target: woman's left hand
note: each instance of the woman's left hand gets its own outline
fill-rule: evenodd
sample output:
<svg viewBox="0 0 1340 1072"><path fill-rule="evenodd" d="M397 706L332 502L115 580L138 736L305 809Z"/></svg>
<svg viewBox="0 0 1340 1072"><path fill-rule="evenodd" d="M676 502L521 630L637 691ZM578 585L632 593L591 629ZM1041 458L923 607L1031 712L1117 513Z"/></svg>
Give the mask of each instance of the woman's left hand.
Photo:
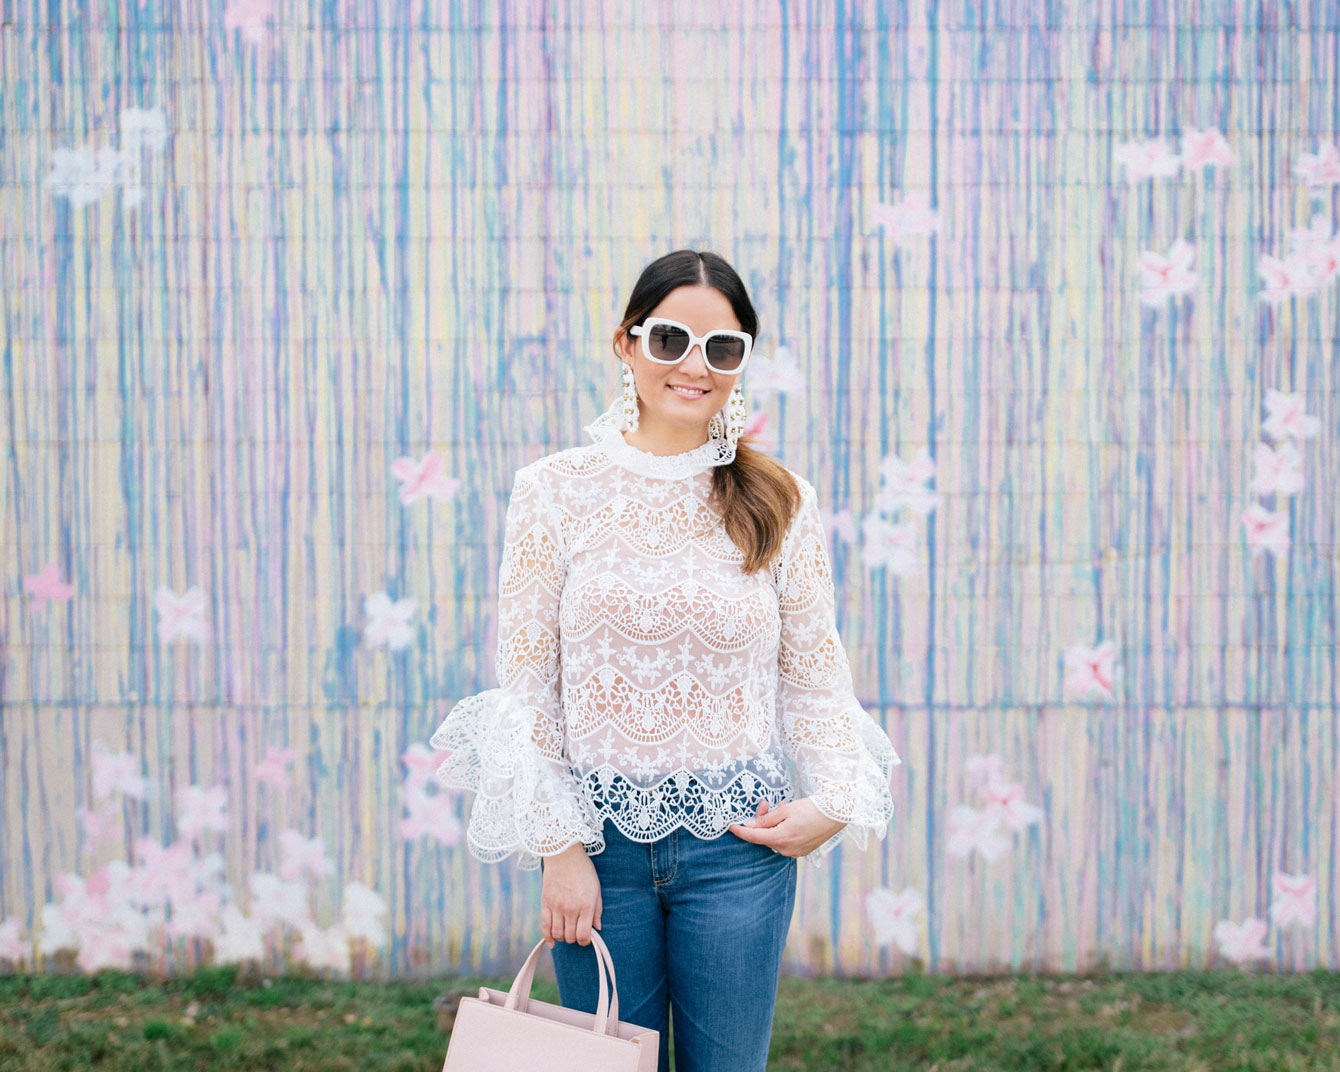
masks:
<svg viewBox="0 0 1340 1072"><path fill-rule="evenodd" d="M805 856L826 842L835 834L846 826L845 822L831 819L822 813L808 796L784 803L771 810L767 800L760 800L755 818L747 824L734 823L728 829L743 840L768 846L782 855L797 857Z"/></svg>

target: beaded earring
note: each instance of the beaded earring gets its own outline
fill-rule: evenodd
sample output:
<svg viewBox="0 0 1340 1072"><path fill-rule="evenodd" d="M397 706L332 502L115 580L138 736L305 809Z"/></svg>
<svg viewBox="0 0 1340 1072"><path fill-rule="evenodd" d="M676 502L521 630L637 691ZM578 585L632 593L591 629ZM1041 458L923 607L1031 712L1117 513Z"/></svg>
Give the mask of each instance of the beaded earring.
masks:
<svg viewBox="0 0 1340 1072"><path fill-rule="evenodd" d="M638 397L636 391L635 379L631 367L626 363L621 361L622 377L621 409L623 430L637 430L639 419Z"/></svg>
<svg viewBox="0 0 1340 1072"><path fill-rule="evenodd" d="M724 439L734 450L743 431L747 416L747 409L741 387L738 380L731 391L725 410L725 415L720 411L709 420L709 437L715 439Z"/></svg>

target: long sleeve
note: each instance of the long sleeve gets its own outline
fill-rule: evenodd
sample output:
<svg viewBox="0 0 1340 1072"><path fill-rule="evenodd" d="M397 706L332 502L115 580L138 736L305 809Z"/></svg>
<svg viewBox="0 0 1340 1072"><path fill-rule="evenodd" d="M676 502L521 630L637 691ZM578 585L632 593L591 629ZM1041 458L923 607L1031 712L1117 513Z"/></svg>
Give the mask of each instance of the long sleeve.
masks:
<svg viewBox="0 0 1340 1072"><path fill-rule="evenodd" d="M547 474L534 463L518 470L507 508L503 554L499 570L498 640L495 666L499 687L467 697L458 702L430 739L433 746L450 752L435 772L442 785L476 791L466 833L468 848L480 861L495 862L516 851L521 869L537 869L540 856L551 855L580 840L590 852L604 851L602 825L564 756L565 727L560 702L560 650L559 603L566 572L566 548L561 512Z"/></svg>
<svg viewBox="0 0 1340 1072"><path fill-rule="evenodd" d="M889 787L892 767L901 763L885 732L864 710L855 697L849 663L836 627L834 583L827 548L827 538L813 485L798 476L803 498L775 566L781 625L777 706L783 750L795 765L798 777L797 796L810 798L824 815L849 824L808 856L815 866L844 837L864 851L871 833L882 839L895 809Z"/></svg>

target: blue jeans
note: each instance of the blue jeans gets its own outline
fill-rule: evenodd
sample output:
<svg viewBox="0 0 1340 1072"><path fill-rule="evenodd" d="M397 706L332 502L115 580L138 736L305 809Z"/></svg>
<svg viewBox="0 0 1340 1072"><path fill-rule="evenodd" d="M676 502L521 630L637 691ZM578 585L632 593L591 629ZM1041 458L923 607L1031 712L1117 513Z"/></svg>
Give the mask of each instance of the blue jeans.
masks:
<svg viewBox="0 0 1340 1072"><path fill-rule="evenodd" d="M616 974L620 1020L655 1029L660 1033L659 1072L669 1072L669 1015L673 1009L676 1072L763 1072L766 1066L782 956L794 907L798 861L726 832L713 840L700 839L681 828L650 844L627 839L608 818L604 819L605 850L590 857L600 881L602 904L600 936L610 950ZM559 940L551 950L562 1005L592 1013L596 1010L598 977L593 947Z"/></svg>

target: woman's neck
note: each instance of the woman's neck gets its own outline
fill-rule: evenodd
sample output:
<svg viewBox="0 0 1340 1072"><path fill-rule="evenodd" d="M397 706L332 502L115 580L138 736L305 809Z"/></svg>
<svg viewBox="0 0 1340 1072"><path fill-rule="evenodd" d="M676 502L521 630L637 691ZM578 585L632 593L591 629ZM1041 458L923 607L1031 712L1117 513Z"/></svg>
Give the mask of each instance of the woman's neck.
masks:
<svg viewBox="0 0 1340 1072"><path fill-rule="evenodd" d="M639 426L635 431L623 431L625 441L636 448L658 456L667 456L681 454L703 445L710 437L707 424L698 429L675 426L658 426L643 414L639 418Z"/></svg>

